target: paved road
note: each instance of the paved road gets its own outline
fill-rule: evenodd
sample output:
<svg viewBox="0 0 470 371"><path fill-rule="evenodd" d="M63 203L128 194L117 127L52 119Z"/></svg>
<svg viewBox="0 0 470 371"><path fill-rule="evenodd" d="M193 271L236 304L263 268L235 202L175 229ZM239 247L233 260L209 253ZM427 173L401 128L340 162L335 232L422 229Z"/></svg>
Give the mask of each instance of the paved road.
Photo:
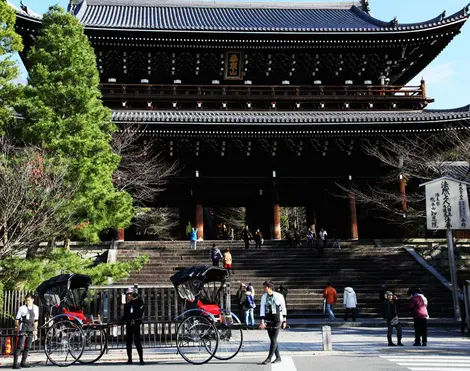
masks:
<svg viewBox="0 0 470 371"><path fill-rule="evenodd" d="M125 365L121 362L104 362L97 365L85 366L81 365L73 366L72 370L81 371L96 371L98 366L102 371L123 371L127 370L144 371L181 371L190 369L196 371L220 371L223 366L223 371L309 371L316 370L339 371L464 371L470 370L470 356L443 356L421 355L401 355L388 356L366 355L352 355L346 356L342 355L316 356L284 356L282 364L268 365L259 365L260 358L240 357L230 361L224 362L215 361L205 365L197 366L189 365L181 361L155 361L147 362L145 366L135 365L131 366ZM56 367L43 365L34 367L34 371L50 371Z"/></svg>

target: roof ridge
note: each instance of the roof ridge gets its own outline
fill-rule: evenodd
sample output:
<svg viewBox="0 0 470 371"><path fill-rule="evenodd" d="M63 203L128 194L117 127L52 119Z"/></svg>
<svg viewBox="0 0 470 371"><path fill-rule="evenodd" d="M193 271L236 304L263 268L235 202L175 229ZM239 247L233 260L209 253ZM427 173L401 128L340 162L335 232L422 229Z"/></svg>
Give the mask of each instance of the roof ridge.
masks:
<svg viewBox="0 0 470 371"><path fill-rule="evenodd" d="M266 8L275 9L332 9L347 10L356 7L363 9L368 0L346 0L339 2L331 2L326 1L319 3L303 1L299 2L295 2L284 0L274 2L245 0L82 0L89 6L116 6L139 7L184 7L229 8L245 8L262 9Z"/></svg>

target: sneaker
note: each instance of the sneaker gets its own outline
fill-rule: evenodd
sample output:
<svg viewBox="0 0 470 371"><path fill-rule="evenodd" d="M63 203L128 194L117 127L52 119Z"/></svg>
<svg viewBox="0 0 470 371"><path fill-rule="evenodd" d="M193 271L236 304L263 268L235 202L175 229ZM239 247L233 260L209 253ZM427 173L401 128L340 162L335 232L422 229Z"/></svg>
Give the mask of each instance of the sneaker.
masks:
<svg viewBox="0 0 470 371"><path fill-rule="evenodd" d="M283 362L282 361L281 357L277 357L272 363L274 364L279 363Z"/></svg>
<svg viewBox="0 0 470 371"><path fill-rule="evenodd" d="M396 346L396 344L392 342L390 342L389 341L388 346Z"/></svg>
<svg viewBox="0 0 470 371"><path fill-rule="evenodd" d="M405 345L401 342L398 342L397 345L399 346L403 346Z"/></svg>
<svg viewBox="0 0 470 371"><path fill-rule="evenodd" d="M145 364L144 360L140 360L139 363L141 365L145 365Z"/></svg>
<svg viewBox="0 0 470 371"><path fill-rule="evenodd" d="M415 346L421 346L421 344L420 343L416 343L416 342L412 345Z"/></svg>
<svg viewBox="0 0 470 371"><path fill-rule="evenodd" d="M125 362L125 364L133 364L133 361L131 360L127 360L129 361Z"/></svg>
<svg viewBox="0 0 470 371"><path fill-rule="evenodd" d="M266 359L262 362L261 363L262 365L266 365L271 363L271 360L272 359L268 358Z"/></svg>
<svg viewBox="0 0 470 371"><path fill-rule="evenodd" d="M427 346L427 342L423 342L422 345L423 346Z"/></svg>

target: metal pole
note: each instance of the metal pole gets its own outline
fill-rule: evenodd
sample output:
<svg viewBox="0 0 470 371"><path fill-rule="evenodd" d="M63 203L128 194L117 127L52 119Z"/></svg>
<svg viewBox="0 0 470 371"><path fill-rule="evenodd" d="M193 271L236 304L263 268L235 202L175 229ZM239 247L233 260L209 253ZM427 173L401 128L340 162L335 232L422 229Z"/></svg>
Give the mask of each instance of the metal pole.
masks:
<svg viewBox="0 0 470 371"><path fill-rule="evenodd" d="M454 253L453 236L451 229L447 229L448 254L450 272L452 288L452 292L454 309L454 314L456 321L461 321L460 304L458 294L458 289L456 268L455 261Z"/></svg>

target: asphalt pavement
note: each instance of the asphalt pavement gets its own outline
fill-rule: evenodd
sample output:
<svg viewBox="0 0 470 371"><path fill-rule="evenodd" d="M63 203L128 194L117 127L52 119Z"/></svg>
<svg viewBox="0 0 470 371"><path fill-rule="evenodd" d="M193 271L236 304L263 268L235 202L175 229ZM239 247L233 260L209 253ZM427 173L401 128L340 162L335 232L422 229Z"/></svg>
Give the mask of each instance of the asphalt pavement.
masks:
<svg viewBox="0 0 470 371"><path fill-rule="evenodd" d="M428 347L413 347L413 329L405 329L403 340L405 347L387 347L386 328L332 328L333 352L323 352L321 329L293 329L282 331L280 335L280 349L283 359L282 364L264 365L257 364L266 358L269 346L267 332L259 330L244 331L244 343L239 355L232 360L223 362L215 360L201 366L194 366L186 363L177 352L175 348L144 348L145 365L123 365L127 355L124 349L111 349L96 365L73 365L72 368L82 371L95 370L98 366L104 369L117 368L125 370L159 371L157 370L174 371L186 370L190 366L192 370L221 371L245 371L253 370L282 371L340 370L351 371L375 371L398 370L425 371L470 371L470 338L460 336L458 330L430 329ZM29 357L38 371L57 367L45 363L44 353L36 353ZM13 360L9 357L0 360L1 368L10 368Z"/></svg>

